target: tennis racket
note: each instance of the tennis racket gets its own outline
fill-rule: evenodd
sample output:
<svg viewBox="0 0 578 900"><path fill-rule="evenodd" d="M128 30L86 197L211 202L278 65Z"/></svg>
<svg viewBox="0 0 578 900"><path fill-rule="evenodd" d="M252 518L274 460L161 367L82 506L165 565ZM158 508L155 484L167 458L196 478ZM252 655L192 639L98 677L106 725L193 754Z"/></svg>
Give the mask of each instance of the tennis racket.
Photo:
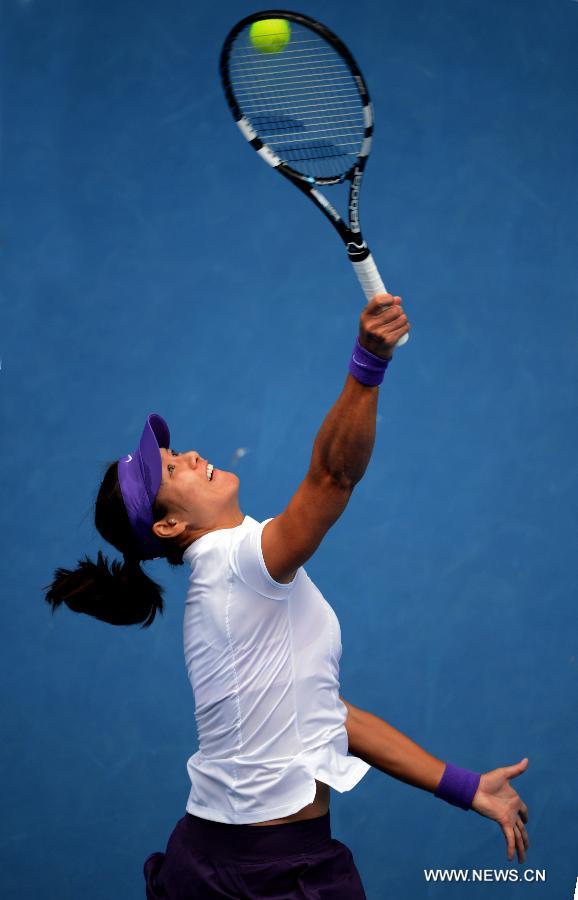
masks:
<svg viewBox="0 0 578 900"><path fill-rule="evenodd" d="M269 10L250 15L237 23L225 39L220 56L220 72L225 95L234 118L242 134L264 161L274 168L311 199L332 224L341 237L367 300L378 294L387 293L372 255L361 233L359 203L361 183L371 148L373 129L373 112L368 90L361 72L348 48L326 26L302 14L284 10ZM347 224L319 187L335 185L350 181ZM410 335L404 334L395 346L404 345ZM275 20L265 25L254 25L265 20Z"/></svg>

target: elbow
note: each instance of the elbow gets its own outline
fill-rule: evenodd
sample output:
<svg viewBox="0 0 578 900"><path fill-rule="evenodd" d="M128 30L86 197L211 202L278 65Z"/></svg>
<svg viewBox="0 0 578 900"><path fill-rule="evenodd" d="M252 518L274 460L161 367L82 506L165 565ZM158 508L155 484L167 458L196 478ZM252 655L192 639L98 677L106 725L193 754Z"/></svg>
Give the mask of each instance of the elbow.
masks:
<svg viewBox="0 0 578 900"><path fill-rule="evenodd" d="M317 479L336 491L341 491L345 494L350 495L360 478L356 478L342 469L338 470L322 469L324 470L314 472L312 469L311 474Z"/></svg>
<svg viewBox="0 0 578 900"><path fill-rule="evenodd" d="M340 699L345 706L347 711L346 719L344 723L347 731L349 748L350 752L354 752L352 748L357 746L358 742L359 720L359 715L361 711L350 703L340 696Z"/></svg>
<svg viewBox="0 0 578 900"><path fill-rule="evenodd" d="M368 743L368 727L370 723L366 711L351 704L342 697L340 697L347 709L347 716L345 724L348 738L348 750L351 754L367 761L366 754Z"/></svg>

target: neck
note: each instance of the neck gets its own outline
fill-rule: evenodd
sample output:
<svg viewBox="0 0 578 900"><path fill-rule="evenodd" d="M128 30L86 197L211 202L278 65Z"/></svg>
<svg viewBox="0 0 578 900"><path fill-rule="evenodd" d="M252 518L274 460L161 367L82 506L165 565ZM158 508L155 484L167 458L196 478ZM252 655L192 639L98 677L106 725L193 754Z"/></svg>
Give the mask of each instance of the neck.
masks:
<svg viewBox="0 0 578 900"><path fill-rule="evenodd" d="M192 537L187 546L189 546L199 538L213 531L237 527L243 523L245 517L238 507L237 510L228 515L223 516L213 527L192 532Z"/></svg>

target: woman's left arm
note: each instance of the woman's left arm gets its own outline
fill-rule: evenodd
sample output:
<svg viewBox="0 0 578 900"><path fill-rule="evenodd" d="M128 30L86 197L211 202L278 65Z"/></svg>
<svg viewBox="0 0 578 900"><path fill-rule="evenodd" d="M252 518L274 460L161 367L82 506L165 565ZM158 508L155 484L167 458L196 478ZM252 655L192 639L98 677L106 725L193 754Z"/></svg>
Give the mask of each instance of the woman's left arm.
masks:
<svg viewBox="0 0 578 900"><path fill-rule="evenodd" d="M381 771L411 785L433 793L437 788L446 768L446 763L430 754L404 734L373 714L355 707L340 696L347 709L346 727L350 752ZM528 820L528 808L508 781L523 773L529 761L526 757L520 762L510 766L501 767L481 775L479 785L471 802L471 808L479 814L497 822L500 826L506 840L508 860L512 860L516 850L520 864L524 862L529 843L525 825Z"/></svg>
<svg viewBox="0 0 578 900"><path fill-rule="evenodd" d="M346 725L350 753L362 759L379 770L411 785L433 793L442 778L446 764L430 754L404 734L373 714L353 706L341 696L340 698L348 710Z"/></svg>

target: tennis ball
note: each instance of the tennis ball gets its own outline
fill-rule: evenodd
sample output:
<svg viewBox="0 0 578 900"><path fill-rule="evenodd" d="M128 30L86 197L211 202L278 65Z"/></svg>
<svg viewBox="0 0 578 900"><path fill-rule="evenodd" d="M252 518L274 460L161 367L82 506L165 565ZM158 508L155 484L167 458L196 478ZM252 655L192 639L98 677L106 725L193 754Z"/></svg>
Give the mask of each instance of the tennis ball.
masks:
<svg viewBox="0 0 578 900"><path fill-rule="evenodd" d="M250 38L253 45L258 51L265 53L277 53L284 49L290 39L291 29L288 21L284 19L267 19L257 21L252 24L250 30Z"/></svg>

